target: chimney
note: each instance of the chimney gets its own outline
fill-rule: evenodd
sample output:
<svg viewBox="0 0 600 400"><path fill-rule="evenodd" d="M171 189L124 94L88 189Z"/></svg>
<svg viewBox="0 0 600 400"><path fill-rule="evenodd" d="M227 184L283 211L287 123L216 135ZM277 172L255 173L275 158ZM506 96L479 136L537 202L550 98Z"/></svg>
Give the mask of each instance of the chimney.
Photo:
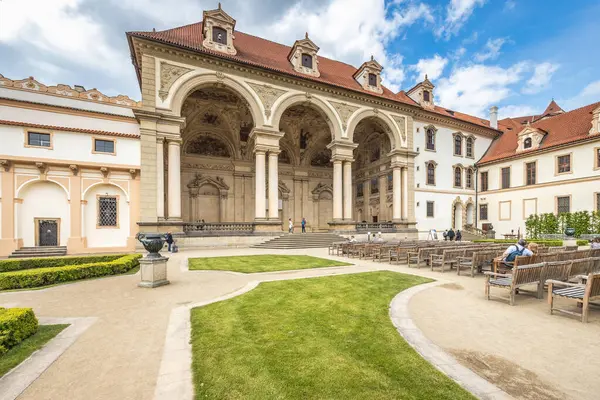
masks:
<svg viewBox="0 0 600 400"><path fill-rule="evenodd" d="M493 129L498 129L498 107L496 106L492 106L490 109L490 127L495 128Z"/></svg>

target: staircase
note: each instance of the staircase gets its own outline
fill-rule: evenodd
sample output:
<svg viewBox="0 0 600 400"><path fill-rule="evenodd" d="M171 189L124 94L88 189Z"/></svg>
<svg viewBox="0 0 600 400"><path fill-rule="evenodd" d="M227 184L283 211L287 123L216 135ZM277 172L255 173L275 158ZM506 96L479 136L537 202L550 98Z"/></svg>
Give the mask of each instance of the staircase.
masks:
<svg viewBox="0 0 600 400"><path fill-rule="evenodd" d="M55 257L64 256L67 254L67 250L66 246L42 246L38 247L23 247L15 251L8 258L26 258L49 257Z"/></svg>
<svg viewBox="0 0 600 400"><path fill-rule="evenodd" d="M253 246L254 248L275 249L294 249L317 248L322 248L327 247L332 243L346 240L343 237L336 234L324 233L298 233L294 234L286 234L275 238L263 243Z"/></svg>

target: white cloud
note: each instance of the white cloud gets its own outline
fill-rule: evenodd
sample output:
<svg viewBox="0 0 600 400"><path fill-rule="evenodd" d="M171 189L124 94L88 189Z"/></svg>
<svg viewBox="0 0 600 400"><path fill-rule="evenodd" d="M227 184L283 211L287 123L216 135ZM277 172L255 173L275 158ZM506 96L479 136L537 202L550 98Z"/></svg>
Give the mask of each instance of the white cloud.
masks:
<svg viewBox="0 0 600 400"><path fill-rule="evenodd" d="M446 9L446 17L444 22L435 33L439 37L443 36L447 40L453 35L457 34L470 17L476 7L483 6L486 0L451 0Z"/></svg>
<svg viewBox="0 0 600 400"><path fill-rule="evenodd" d="M448 59L444 58L437 54L435 54L433 58L425 59L420 59L417 64L409 66L409 68L417 73L415 77L415 81L422 81L427 73L429 80L435 80L441 76L445 67L448 63Z"/></svg>
<svg viewBox="0 0 600 400"><path fill-rule="evenodd" d="M495 39L488 39L484 48L484 50L474 55L474 59L478 62L483 62L489 60L494 60L500 55L500 51L503 45L507 42L507 38L497 38Z"/></svg>
<svg viewBox="0 0 600 400"><path fill-rule="evenodd" d="M504 11L509 11L513 10L516 6L516 1L512 0L507 0L504 5Z"/></svg>
<svg viewBox="0 0 600 400"><path fill-rule="evenodd" d="M47 53L68 60L73 63L95 69L100 69L112 74L117 74L122 67L122 55L108 44L103 28L88 17L77 12L76 7L80 5L81 0L21 0L1 2L0 23L0 43L4 43L10 46L29 46L28 55L40 57Z"/></svg>
<svg viewBox="0 0 600 400"><path fill-rule="evenodd" d="M536 108L529 105L525 105L521 104L522 105L511 105L503 106L499 108L498 115L499 119L502 119L512 117L519 117L523 116L536 115L540 113L540 110Z"/></svg>
<svg viewBox="0 0 600 400"><path fill-rule="evenodd" d="M527 63L521 62L506 68L476 64L454 69L449 77L438 80L436 91L436 97L442 106L487 118L487 109L491 106L510 96L512 92L510 86L520 82L523 74L527 69Z"/></svg>
<svg viewBox="0 0 600 400"><path fill-rule="evenodd" d="M534 94L539 92L546 88L550 82L553 75L560 66L557 64L553 64L549 62L544 62L535 66L534 72L531 78L527 82L525 87L523 88L522 93L527 94Z"/></svg>
<svg viewBox="0 0 600 400"><path fill-rule="evenodd" d="M573 97L565 99L560 99L556 101L566 110L570 110L600 101L600 80L596 80L586 85L578 94Z"/></svg>
<svg viewBox="0 0 600 400"><path fill-rule="evenodd" d="M582 89L581 96L600 96L600 80L588 84L583 90Z"/></svg>
<svg viewBox="0 0 600 400"><path fill-rule="evenodd" d="M271 25L263 25L255 29L259 36L275 38L281 43L292 43L307 32L320 48L319 54L358 66L368 59L372 54L384 68L384 76L386 83L392 90L398 88L404 78L401 57L386 53L385 46L402 32L404 28L412 25L419 21L433 22L431 11L427 5L414 3L394 5L386 9L384 1L378 0L367 1L361 0L334 0L324 8L315 10L307 8L300 2L293 6L277 21Z"/></svg>

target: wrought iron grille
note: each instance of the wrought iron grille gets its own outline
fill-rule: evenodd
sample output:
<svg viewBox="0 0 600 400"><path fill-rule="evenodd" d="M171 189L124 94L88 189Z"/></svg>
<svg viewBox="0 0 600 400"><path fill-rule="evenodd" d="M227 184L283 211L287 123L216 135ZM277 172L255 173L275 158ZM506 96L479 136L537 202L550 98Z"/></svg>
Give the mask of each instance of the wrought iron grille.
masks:
<svg viewBox="0 0 600 400"><path fill-rule="evenodd" d="M39 246L58 246L58 225L56 220L39 220Z"/></svg>
<svg viewBox="0 0 600 400"><path fill-rule="evenodd" d="M98 225L104 227L117 226L117 197L100 197L98 207Z"/></svg>

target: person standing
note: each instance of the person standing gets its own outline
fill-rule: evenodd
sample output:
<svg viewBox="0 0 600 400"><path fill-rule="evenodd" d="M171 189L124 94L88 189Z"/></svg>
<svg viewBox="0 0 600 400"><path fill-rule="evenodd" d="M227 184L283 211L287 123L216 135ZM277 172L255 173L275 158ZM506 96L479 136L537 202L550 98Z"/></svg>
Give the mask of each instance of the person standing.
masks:
<svg viewBox="0 0 600 400"><path fill-rule="evenodd" d="M457 230L456 233L455 241L461 241L462 239L462 234L460 230Z"/></svg>
<svg viewBox="0 0 600 400"><path fill-rule="evenodd" d="M302 233L306 233L306 220L303 216L301 223L301 225Z"/></svg>
<svg viewBox="0 0 600 400"><path fill-rule="evenodd" d="M451 227L447 234L448 237L450 241L453 241L455 236L455 233Z"/></svg>
<svg viewBox="0 0 600 400"><path fill-rule="evenodd" d="M290 234L293 233L293 223L291 218L289 218L288 223L288 230Z"/></svg>
<svg viewBox="0 0 600 400"><path fill-rule="evenodd" d="M172 236L171 232L167 232L167 233L165 236L166 243L168 244L168 252L171 252L172 250L172 246L174 242L173 236Z"/></svg>

